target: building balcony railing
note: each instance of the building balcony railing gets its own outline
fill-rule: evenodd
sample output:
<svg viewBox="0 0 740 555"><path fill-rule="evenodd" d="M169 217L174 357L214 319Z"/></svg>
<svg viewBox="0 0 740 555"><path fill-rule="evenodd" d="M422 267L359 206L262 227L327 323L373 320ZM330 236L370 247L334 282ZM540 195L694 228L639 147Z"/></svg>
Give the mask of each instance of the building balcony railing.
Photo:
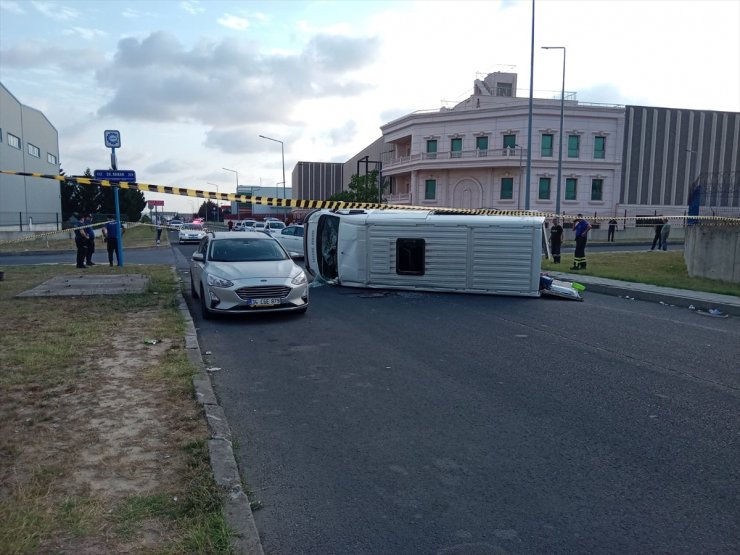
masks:
<svg viewBox="0 0 740 555"><path fill-rule="evenodd" d="M385 170L415 162L432 161L435 163L439 161L456 160L470 160L482 158L495 162L498 161L510 162L514 159L518 159L526 157L526 150L521 148L515 148L503 147L505 148L487 149L479 149L459 151L437 152L429 152L413 154L390 159L384 163L383 168Z"/></svg>
<svg viewBox="0 0 740 555"><path fill-rule="evenodd" d="M386 201L390 204L409 204L411 201L411 193L395 193L393 194L389 194L384 197Z"/></svg>

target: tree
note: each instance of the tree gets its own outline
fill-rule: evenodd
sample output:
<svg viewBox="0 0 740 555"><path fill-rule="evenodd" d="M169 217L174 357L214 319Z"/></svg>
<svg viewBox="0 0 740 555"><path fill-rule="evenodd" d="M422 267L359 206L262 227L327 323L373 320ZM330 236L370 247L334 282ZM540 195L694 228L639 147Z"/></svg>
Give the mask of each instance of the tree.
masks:
<svg viewBox="0 0 740 555"><path fill-rule="evenodd" d="M75 211L80 214L89 213L115 214L115 204L113 187L104 187L97 185L86 185L67 179L60 183L60 189L63 219L67 220ZM122 219L129 221L139 221L146 204L146 200L142 192L134 189L119 189L119 206ZM94 178L88 167L84 173L84 177ZM65 175L63 171L59 175Z"/></svg>
<svg viewBox="0 0 740 555"><path fill-rule="evenodd" d="M214 203L210 200L208 200L203 202L199 209L197 213L199 217L203 218L209 221L221 221L223 220L220 208Z"/></svg>
<svg viewBox="0 0 740 555"><path fill-rule="evenodd" d="M379 174L378 170L373 170L365 176L352 175L347 190L342 191L331 196L328 200L350 202L379 203L378 178Z"/></svg>

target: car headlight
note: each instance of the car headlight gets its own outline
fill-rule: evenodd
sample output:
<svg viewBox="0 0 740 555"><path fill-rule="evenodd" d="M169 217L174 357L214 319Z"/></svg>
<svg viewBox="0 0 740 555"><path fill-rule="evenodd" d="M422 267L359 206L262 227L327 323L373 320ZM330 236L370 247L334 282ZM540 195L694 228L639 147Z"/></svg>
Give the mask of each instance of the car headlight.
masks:
<svg viewBox="0 0 740 555"><path fill-rule="evenodd" d="M209 286L212 286L224 288L232 287L234 285L232 281L209 274L207 276L207 282Z"/></svg>
<svg viewBox="0 0 740 555"><path fill-rule="evenodd" d="M302 270L300 273L291 280L291 283L296 286L304 284L308 281L305 274Z"/></svg>

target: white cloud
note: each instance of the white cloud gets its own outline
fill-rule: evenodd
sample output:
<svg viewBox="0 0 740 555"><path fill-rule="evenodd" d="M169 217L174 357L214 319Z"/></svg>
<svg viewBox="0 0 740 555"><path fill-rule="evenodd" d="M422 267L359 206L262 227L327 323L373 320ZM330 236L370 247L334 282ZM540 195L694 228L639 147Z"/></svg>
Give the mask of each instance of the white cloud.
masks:
<svg viewBox="0 0 740 555"><path fill-rule="evenodd" d="M4 1L0 3L0 11L5 11L12 14L21 15L25 14L25 11L21 7L18 2L10 1Z"/></svg>
<svg viewBox="0 0 740 555"><path fill-rule="evenodd" d="M181 8L185 11L192 15L198 15L205 12L205 9L198 0L185 0L180 3Z"/></svg>
<svg viewBox="0 0 740 555"><path fill-rule="evenodd" d="M106 35L103 31L96 29L87 28L83 27L73 27L69 29L66 29L61 33L66 36L73 36L78 37L84 40L90 41L95 39Z"/></svg>
<svg viewBox="0 0 740 555"><path fill-rule="evenodd" d="M56 3L49 2L33 1L31 3L37 11L49 18L59 21L68 21L76 19L80 17L80 13L75 9Z"/></svg>
<svg viewBox="0 0 740 555"><path fill-rule="evenodd" d="M235 30L246 30L249 26L249 22L246 18L235 16L229 14L225 14L221 18L217 19L218 23L223 26Z"/></svg>

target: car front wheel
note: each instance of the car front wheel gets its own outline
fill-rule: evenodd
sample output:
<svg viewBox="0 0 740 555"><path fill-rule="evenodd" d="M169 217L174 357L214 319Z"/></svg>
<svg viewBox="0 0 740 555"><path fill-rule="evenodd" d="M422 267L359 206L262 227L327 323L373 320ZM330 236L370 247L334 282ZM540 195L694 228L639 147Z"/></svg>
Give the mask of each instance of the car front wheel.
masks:
<svg viewBox="0 0 740 555"><path fill-rule="evenodd" d="M207 307L206 295L202 286L201 285L200 292L200 302L202 317L205 320L209 320L213 319L214 315L208 306Z"/></svg>

